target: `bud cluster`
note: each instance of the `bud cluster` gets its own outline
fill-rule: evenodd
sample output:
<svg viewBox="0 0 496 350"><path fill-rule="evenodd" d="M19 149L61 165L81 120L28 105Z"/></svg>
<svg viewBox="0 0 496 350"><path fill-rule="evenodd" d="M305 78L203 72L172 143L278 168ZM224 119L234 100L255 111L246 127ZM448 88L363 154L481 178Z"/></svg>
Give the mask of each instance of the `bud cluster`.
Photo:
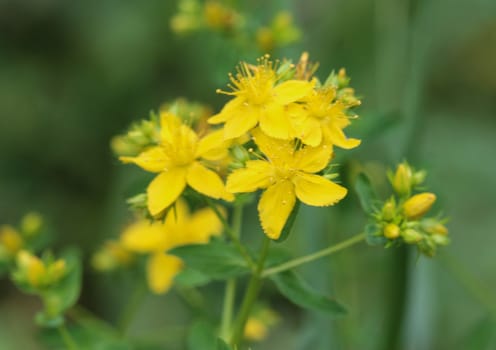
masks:
<svg viewBox="0 0 496 350"><path fill-rule="evenodd" d="M390 172L389 178L394 194L380 206L373 215L374 223L371 227L374 236L383 238L383 242L388 246L404 243L417 246L420 252L428 256L435 255L437 247L449 244L448 231L444 224L446 220L438 218L426 218L436 199L436 195L429 192L414 193L426 178L426 171L414 171L407 163L403 162L399 165L394 173Z"/></svg>
<svg viewBox="0 0 496 350"><path fill-rule="evenodd" d="M23 217L18 227L7 225L0 226L0 265L9 265L14 262L17 254L23 249L33 249L37 246L43 226L43 220L40 214L34 212L30 212Z"/></svg>

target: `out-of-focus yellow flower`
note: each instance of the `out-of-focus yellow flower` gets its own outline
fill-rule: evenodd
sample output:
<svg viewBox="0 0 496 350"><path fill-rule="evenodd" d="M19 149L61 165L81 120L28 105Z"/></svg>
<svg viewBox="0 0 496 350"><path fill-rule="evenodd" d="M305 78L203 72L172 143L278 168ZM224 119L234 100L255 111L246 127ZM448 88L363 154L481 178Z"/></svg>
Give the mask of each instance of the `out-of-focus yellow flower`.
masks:
<svg viewBox="0 0 496 350"><path fill-rule="evenodd" d="M332 156L332 147L325 145L319 148L305 147L296 150L293 142L274 139L267 136L261 130L257 129L253 131L253 139L268 160L254 160L246 162L246 167L233 171L229 176L227 182L227 189L233 193L252 192L258 189L265 189L259 202L258 209L262 227L267 236L272 239L278 239L293 208L297 198L306 204L314 206L326 206L333 205L344 197L347 193L347 189L323 177L315 174L327 166Z"/></svg>
<svg viewBox="0 0 496 350"><path fill-rule="evenodd" d="M224 135L226 139L237 138L248 132L259 124L263 132L272 137L286 140L292 138L292 132L285 108L288 104L299 100L309 94L313 89L315 81L288 80L281 83L273 64L267 55L260 59L258 65L254 66L244 62L240 64L236 76L230 75L232 93L219 90L217 91L235 97L226 104L219 114L215 115L209 119L209 123L214 124L224 123Z"/></svg>
<svg viewBox="0 0 496 350"><path fill-rule="evenodd" d="M252 317L250 317L247 322L245 326L244 333L244 337L249 340L254 341L260 341L265 339L267 335L268 331L267 326L260 320L256 318Z"/></svg>
<svg viewBox="0 0 496 350"><path fill-rule="evenodd" d="M36 256L27 251L23 250L17 254L17 265L19 269L18 274L31 288L42 288L50 286L58 282L62 278L64 277L67 271L65 261L61 259L48 263L46 263Z"/></svg>
<svg viewBox="0 0 496 350"><path fill-rule="evenodd" d="M14 257L19 250L23 247L24 241L19 232L11 226L5 225L0 227L0 248L6 252L10 257Z"/></svg>
<svg viewBox="0 0 496 350"><path fill-rule="evenodd" d="M336 89L332 87L317 89L303 99L304 104L292 104L288 109L288 113L295 132L293 136L299 138L304 143L314 147L318 146L323 142L332 144L345 149L355 148L360 144L360 140L346 137L343 131L344 128L351 124L349 118L346 113L347 106L339 100L336 100Z"/></svg>
<svg viewBox="0 0 496 350"><path fill-rule="evenodd" d="M159 294L167 292L170 288L174 278L182 270L183 262L178 257L165 253L175 247L188 244L207 243L211 236L219 234L222 229L222 223L212 209L206 208L190 214L185 202L179 199L174 207L168 212L164 222L150 222L146 220L136 222L127 228L121 236L121 243L128 251L144 254L150 254L147 264L147 279L150 290L155 293Z"/></svg>
<svg viewBox="0 0 496 350"><path fill-rule="evenodd" d="M38 234L43 224L43 219L41 215L39 213L35 212L29 212L22 218L21 223L21 230L23 234L29 237Z"/></svg>
<svg viewBox="0 0 496 350"><path fill-rule="evenodd" d="M173 114L163 113L161 116L160 145L149 148L141 153L136 157L119 157L125 163L133 163L150 172L159 173L149 185L147 189L148 203L148 209L152 216L156 216L160 214L178 199L187 184L198 192L207 196L218 199L232 200L232 195L225 190L222 180L217 173L207 168L204 164L209 160L217 160L219 149L227 148L222 133L218 131L199 139L196 133L188 126L182 123L180 119Z"/></svg>
<svg viewBox="0 0 496 350"><path fill-rule="evenodd" d="M211 0L205 2L204 9L204 19L207 26L208 27L215 30L230 30L235 26L236 22L240 20L240 16L234 9L227 7L223 4L218 1Z"/></svg>
<svg viewBox="0 0 496 350"><path fill-rule="evenodd" d="M263 52L270 52L276 47L288 45L299 40L301 36L301 31L294 25L292 15L287 11L281 11L276 14L269 26L265 26L258 29L256 35L257 43Z"/></svg>
<svg viewBox="0 0 496 350"><path fill-rule="evenodd" d="M106 241L102 248L97 251L93 256L91 261L93 268L99 271L110 271L120 267L129 265L134 260L134 256L132 252L125 248L120 241Z"/></svg>
<svg viewBox="0 0 496 350"><path fill-rule="evenodd" d="M273 310L264 307L260 307L249 317L245 326L244 333L245 339L252 341L261 341L265 339L268 335L270 328L276 324L279 319L277 314Z"/></svg>
<svg viewBox="0 0 496 350"><path fill-rule="evenodd" d="M403 210L406 217L411 220L413 219L417 219L425 215L431 208L436 199L436 195L428 192L424 192L413 196L406 201L403 206Z"/></svg>

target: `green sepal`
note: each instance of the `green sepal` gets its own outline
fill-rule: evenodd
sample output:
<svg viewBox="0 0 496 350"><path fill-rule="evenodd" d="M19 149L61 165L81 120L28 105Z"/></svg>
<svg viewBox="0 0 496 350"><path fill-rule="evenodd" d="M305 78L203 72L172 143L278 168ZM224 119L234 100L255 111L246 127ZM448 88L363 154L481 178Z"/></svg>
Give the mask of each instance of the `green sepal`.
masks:
<svg viewBox="0 0 496 350"><path fill-rule="evenodd" d="M347 312L344 306L334 299L330 298L315 291L293 271L287 271L271 276L270 278L276 285L279 291L289 300L295 304L309 310L323 312L329 315L336 316L340 316L346 314Z"/></svg>

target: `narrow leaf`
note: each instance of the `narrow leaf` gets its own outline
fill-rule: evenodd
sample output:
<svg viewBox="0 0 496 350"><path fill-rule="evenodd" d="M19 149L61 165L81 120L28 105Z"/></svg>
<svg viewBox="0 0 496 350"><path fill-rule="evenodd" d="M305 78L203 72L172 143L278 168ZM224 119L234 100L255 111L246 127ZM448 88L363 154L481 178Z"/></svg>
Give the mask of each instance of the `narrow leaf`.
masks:
<svg viewBox="0 0 496 350"><path fill-rule="evenodd" d="M364 173L360 173L357 177L355 183L355 190L359 198L361 206L367 214L371 214L374 208L373 205L376 200L376 196L369 179Z"/></svg>
<svg viewBox="0 0 496 350"><path fill-rule="evenodd" d="M272 276L271 278L275 283L279 291L288 299L297 305L310 310L324 312L331 315L342 315L346 313L346 309L340 303L333 299L319 293L315 291L304 281L292 271L286 271Z"/></svg>
<svg viewBox="0 0 496 350"><path fill-rule="evenodd" d="M185 261L188 267L214 279L225 279L241 275L247 273L249 269L246 262L236 249L230 244L220 241L212 241L207 244L197 244L178 247L170 251L170 253L176 255Z"/></svg>

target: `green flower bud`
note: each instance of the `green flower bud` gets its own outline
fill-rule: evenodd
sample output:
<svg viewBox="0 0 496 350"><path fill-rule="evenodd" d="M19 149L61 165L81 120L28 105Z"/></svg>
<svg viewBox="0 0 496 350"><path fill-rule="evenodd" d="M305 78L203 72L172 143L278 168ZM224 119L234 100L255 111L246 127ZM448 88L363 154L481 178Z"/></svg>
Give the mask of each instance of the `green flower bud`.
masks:
<svg viewBox="0 0 496 350"><path fill-rule="evenodd" d="M417 231L413 229L407 229L401 233L401 235L405 242L409 244L413 244L417 243L421 241L423 237L422 234Z"/></svg>

